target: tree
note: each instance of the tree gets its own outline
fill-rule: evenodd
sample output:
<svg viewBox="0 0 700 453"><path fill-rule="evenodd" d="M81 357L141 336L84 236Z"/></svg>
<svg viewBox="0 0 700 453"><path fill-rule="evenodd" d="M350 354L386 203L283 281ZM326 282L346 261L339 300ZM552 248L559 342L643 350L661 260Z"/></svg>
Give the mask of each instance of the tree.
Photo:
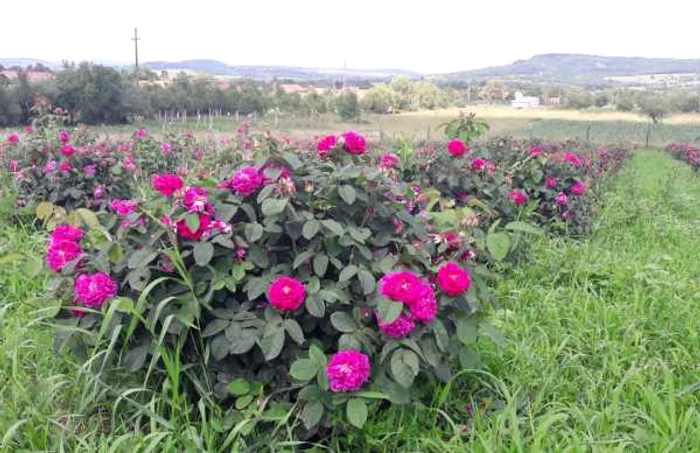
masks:
<svg viewBox="0 0 700 453"><path fill-rule="evenodd" d="M338 97L336 107L338 115L344 120L353 120L359 118L360 110L357 94L353 91L347 91Z"/></svg>
<svg viewBox="0 0 700 453"><path fill-rule="evenodd" d="M505 84L501 81L493 80L489 80L484 86L480 92L479 97L490 102L499 102L504 100L505 96Z"/></svg>
<svg viewBox="0 0 700 453"><path fill-rule="evenodd" d="M384 114L397 111L399 103L399 97L392 88L392 87L386 84L380 83L369 89L363 98L361 103L363 110L375 113Z"/></svg>
<svg viewBox="0 0 700 453"><path fill-rule="evenodd" d="M628 97L622 97L616 101L616 109L619 111L624 112L628 112L634 110L635 105L633 101Z"/></svg>
<svg viewBox="0 0 700 453"><path fill-rule="evenodd" d="M99 65L94 65L84 62L76 68L68 68L58 73L56 81L58 91L56 101L57 106L67 109L76 120L90 124L97 124L122 123L126 121L127 113L124 104L124 88L121 74L114 69Z"/></svg>
<svg viewBox="0 0 700 453"><path fill-rule="evenodd" d="M569 92L566 97L566 104L568 108L575 109L585 109L590 107L594 104L594 100L593 95L589 92L578 89L574 89Z"/></svg>
<svg viewBox="0 0 700 453"><path fill-rule="evenodd" d="M609 100L607 95L603 93L601 93L596 96L595 103L595 105L600 108L604 107L609 104Z"/></svg>
<svg viewBox="0 0 700 453"><path fill-rule="evenodd" d="M665 116L667 116L670 111L670 106L666 97L658 95L649 95L641 98L639 104L641 110L654 124L658 124L662 122Z"/></svg>

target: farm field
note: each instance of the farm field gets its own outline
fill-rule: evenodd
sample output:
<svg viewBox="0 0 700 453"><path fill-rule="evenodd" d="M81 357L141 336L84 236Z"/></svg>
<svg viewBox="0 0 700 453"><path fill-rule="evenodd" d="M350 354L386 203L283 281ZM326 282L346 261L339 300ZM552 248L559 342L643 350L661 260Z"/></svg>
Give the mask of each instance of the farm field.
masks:
<svg viewBox="0 0 700 453"><path fill-rule="evenodd" d="M252 122L252 127L257 130L269 128L282 134L295 137L321 136L339 130L355 130L375 141L403 139L418 140L435 140L442 136L440 128L447 122L457 117L460 112L474 112L491 125L486 137L497 137L508 135L521 139L538 138L550 141L559 141L576 138L603 144L626 142L638 145L647 145L647 133L649 133L649 145L661 147L672 142L687 143L700 141L700 114L672 114L660 124L652 124L643 116L637 113L616 112L601 110L593 112L545 108L526 110L519 110L508 107L475 106L471 108L410 112L393 115L364 114L359 122L346 122L331 114L309 117L284 115L277 118L273 115L267 115ZM237 124L234 120L217 120L210 123L203 120L200 124L195 121L167 124L147 123L144 127L154 132L169 130L183 131L192 130L201 135L209 133L216 136L233 133ZM133 132L133 126L103 126L94 128L109 137L127 137Z"/></svg>
<svg viewBox="0 0 700 453"><path fill-rule="evenodd" d="M507 269L493 289L499 304L487 310L486 318L502 332L503 344L478 341L476 351L484 366L458 374L447 384L430 383L434 398L427 407L386 409L380 413L370 413L362 431L348 432L326 448L317 445L312 451L633 451L694 451L700 448L698 361L700 357L700 338L695 321L700 314L699 291L700 181L687 166L657 151L637 151L602 202L593 235L584 239L542 237L530 243L529 264ZM167 402L156 393L140 407L150 423L135 431L134 420L118 414L132 403L136 383L127 375L107 386L95 378L95 369L103 365L99 356L85 364L67 354L54 354L44 286L50 274L43 271L35 278L26 278L25 263L11 259L21 255L24 261L43 261L47 234L18 226L2 225L0 251L0 387L0 448L4 451L206 451L228 436L231 451L295 451L301 444L289 432L287 441L275 445L267 438L237 436L247 431L244 423L225 436L218 427L192 415L181 400Z"/></svg>

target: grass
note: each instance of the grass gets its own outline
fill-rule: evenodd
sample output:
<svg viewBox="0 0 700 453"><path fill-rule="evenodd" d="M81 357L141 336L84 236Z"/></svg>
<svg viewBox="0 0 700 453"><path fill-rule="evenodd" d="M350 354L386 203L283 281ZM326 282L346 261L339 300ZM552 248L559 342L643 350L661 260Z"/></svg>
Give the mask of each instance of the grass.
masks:
<svg viewBox="0 0 700 453"><path fill-rule="evenodd" d="M544 239L533 246L531 262L514 269L496 288L500 305L489 314L507 339L502 345L480 341L478 349L484 365L458 375L450 385L432 387L433 399L427 407L394 409L371 415L364 431L335 438L331 451L520 452L552 451L595 452L637 451L648 452L700 451L700 332L696 326L700 314L700 180L686 166L658 152L639 152L608 196L599 215L597 232L588 240ZM96 382L88 366L52 352L53 331L41 321L41 308L51 304L41 299L44 276L28 279L24 264L18 261L0 263L0 415L0 451L294 451L294 443L276 443L272 436L260 436L255 444L246 443L243 435L221 448L229 433L245 432L244 425L222 432L214 426L211 414L189 417L183 407L171 405L172 388L153 395L136 415L124 398L129 388L106 388ZM41 235L7 227L0 232L0 257L16 254L40 258L43 247Z"/></svg>

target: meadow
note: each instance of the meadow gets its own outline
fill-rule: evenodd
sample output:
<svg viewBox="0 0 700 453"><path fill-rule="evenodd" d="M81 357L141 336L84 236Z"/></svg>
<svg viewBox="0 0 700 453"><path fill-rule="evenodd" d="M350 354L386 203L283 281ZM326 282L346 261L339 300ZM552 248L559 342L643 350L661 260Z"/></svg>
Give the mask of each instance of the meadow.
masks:
<svg viewBox="0 0 700 453"><path fill-rule="evenodd" d="M414 154L409 140L394 144L392 158L366 151L353 136L305 155L304 141L296 142L297 158L278 142L255 135L257 163L274 161L273 183L251 199L233 179L214 196L215 179L246 163L228 144L208 148L188 135L169 141L134 138L128 158L112 160L113 150L86 144L67 151L68 138L35 139L71 162L76 196L57 179L50 186L40 178L19 197L31 205L46 193L56 206L32 205L40 219L6 216L0 225L0 445L1 451L379 451L694 451L700 449L700 428L698 424L700 339L694 321L698 316L699 283L700 181L687 164L659 151L600 150L583 143L528 145L518 141L492 142L490 135L476 141L472 124L460 124L451 142L435 144L439 155ZM255 293L272 268L276 269L304 281L314 302L297 312L299 332L286 311L284 326L291 339L307 335L313 346L283 342L275 352L279 317L269 308L255 314L268 323L258 342L265 359L251 353L243 370L221 371L229 397L220 401L201 375L208 375L177 335L194 322L213 335L221 332L220 322L191 312L191 303L172 310L169 300L195 301L203 307L223 303L221 291ZM375 338L363 310L376 310L382 334L394 305L369 298L387 263L361 257L363 245L378 247L365 234L392 237L403 251L394 257L415 272L432 273L449 258L470 272L473 283L466 296L441 282L439 321L456 330L450 333L460 357L446 356L456 371L445 378L435 348L442 341L435 325L417 329L402 341ZM304 378L314 359L313 347L333 348L336 341L342 349L361 349L380 362L371 345L378 343L405 362L375 371L368 391L326 398L270 400L258 385L260 378L270 386L267 361L295 378L280 382L312 395L324 389L321 374ZM86 228L81 269L109 269L123 291L101 311L76 316L60 281L72 281L73 264L62 262L58 274L43 268L49 235L44 226L68 221ZM187 183L206 189L207 199L194 198L222 215L230 203L255 221L231 212L229 232L195 237L205 219L187 196L174 204L150 190L149 175L179 169L188 164ZM452 117L448 113L433 115L434 124L418 114L392 117L398 124L381 123L382 133L420 140L407 124L421 125L427 136ZM129 196L153 219L145 219L127 199L101 205L92 192L93 181L114 181L113 194L136 182ZM404 387L411 389L410 400L403 399L382 373L403 384L411 370L412 350L425 359ZM302 248L290 250L283 234L300 214L304 218ZM443 238L456 227L465 243L453 246L454 238L421 247L414 239L424 238L423 227ZM153 330L158 343L141 343L145 330L123 335L130 321ZM63 333L79 338L77 351L55 349ZM509 126L490 120L492 135L534 118L508 118ZM325 132L326 123L304 128L297 123L280 134L300 130L311 136ZM224 363L205 333L208 367ZM353 216L384 205L386 222ZM320 405L328 417L314 430L308 414ZM226 249L247 242L247 254L232 259ZM160 253L169 256L179 278L169 277ZM227 307L250 322L250 313L227 299ZM178 225L162 245L154 242L172 222ZM406 197L387 202L372 197L385 191ZM565 124L583 120L545 119L570 134ZM147 289L131 276L147 272ZM348 295L360 308L335 303ZM321 332L312 317L331 321ZM359 254L343 255L338 240ZM233 279L218 280L222 265ZM479 203L462 199L466 187ZM58 204L78 213L66 218ZM154 182L155 192L175 193ZM257 248L273 246L266 259ZM451 309L467 304L469 315ZM331 122L327 127L342 131L345 125ZM18 188L11 185L3 189L6 197ZM167 283L170 293L152 290ZM329 254L339 271L328 269ZM320 303L333 315L318 313ZM339 336L330 326L355 338ZM33 160L48 158L38 150ZM81 176L95 162L90 177ZM213 277L201 273L210 265ZM109 129L110 136L128 133ZM294 169L289 175L279 162ZM594 123L610 126L608 118ZM211 280L211 290L199 286Z"/></svg>

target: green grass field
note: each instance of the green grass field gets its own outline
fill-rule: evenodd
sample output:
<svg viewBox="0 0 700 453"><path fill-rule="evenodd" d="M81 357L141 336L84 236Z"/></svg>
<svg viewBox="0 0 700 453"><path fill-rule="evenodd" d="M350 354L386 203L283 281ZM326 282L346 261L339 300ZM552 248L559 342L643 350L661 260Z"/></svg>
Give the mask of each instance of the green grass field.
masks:
<svg viewBox="0 0 700 453"><path fill-rule="evenodd" d="M638 152L603 204L596 233L587 240L543 239L533 246L531 262L509 272L496 288L500 305L489 314L505 335L504 344L480 343L483 366L462 372L449 386L432 385L433 400L425 407L396 409L371 415L364 431L346 435L327 447L317 447L311 451L415 452L535 452L539 451L608 452L617 451L668 452L700 451L700 331L697 325L700 314L700 180L686 166L656 151ZM30 279L18 255L35 260L43 258L43 235L4 225L0 233L0 451L137 452L226 451L296 451L297 443L275 443L271 436L245 437L246 425L222 433L216 425L201 421L197 407L189 411L154 394L135 419L127 380L106 387L83 370L102 366L100 356L87 365L53 352L53 332L41 317L49 303L41 298L45 275ZM278 433L285 438L284 426Z"/></svg>

